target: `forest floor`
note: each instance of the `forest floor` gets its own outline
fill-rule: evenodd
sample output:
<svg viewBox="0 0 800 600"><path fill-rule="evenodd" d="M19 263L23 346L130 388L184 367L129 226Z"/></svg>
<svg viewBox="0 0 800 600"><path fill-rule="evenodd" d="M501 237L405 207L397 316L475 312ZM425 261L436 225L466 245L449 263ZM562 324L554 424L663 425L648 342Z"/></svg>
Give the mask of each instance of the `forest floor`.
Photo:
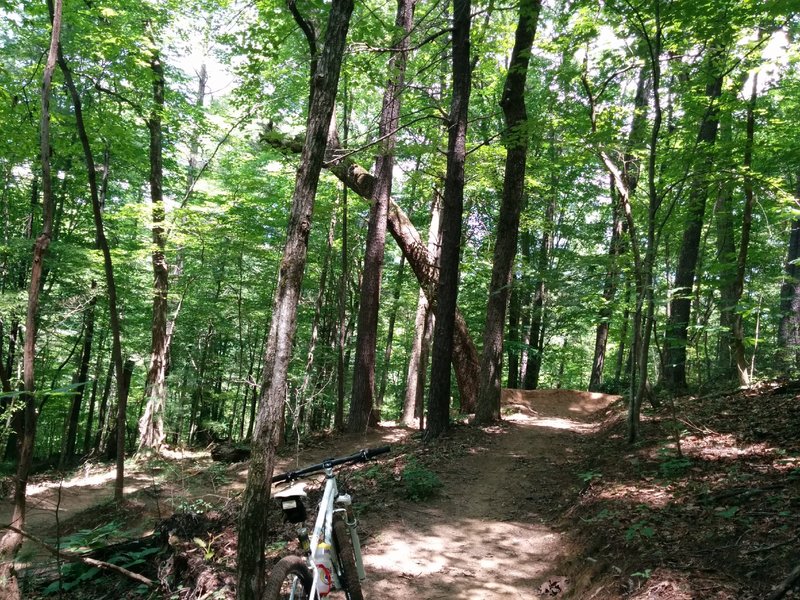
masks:
<svg viewBox="0 0 800 600"><path fill-rule="evenodd" d="M391 444L394 450L371 465L341 469L340 486L353 494L359 517L368 580L364 584L365 596L373 600L394 598L491 600L509 598L756 599L775 593L787 598L800 597L786 578L800 559L800 386L771 384L752 390L696 398L687 396L643 417L641 443L631 446L625 441L624 407L618 397L565 390L504 391L502 423L488 427L457 425L437 442L424 445L418 433L388 424L365 435L329 435L307 440L280 459L276 472L372 446ZM58 531L64 548L94 549L94 557L130 565L161 584L158 592L147 592L118 577L71 567L59 580L67 598L231 598L235 574L235 522L247 463L213 462L208 453L178 453L129 465L125 504L118 508L112 501L113 471L103 465L88 465L60 482L44 476L31 487L28 531L52 542ZM57 567L36 544L28 543L19 559L26 599L57 591ZM291 530L273 509L269 525L269 563L296 549ZM319 481L311 481L309 505L319 496ZM8 519L8 503L1 504L0 520Z"/></svg>

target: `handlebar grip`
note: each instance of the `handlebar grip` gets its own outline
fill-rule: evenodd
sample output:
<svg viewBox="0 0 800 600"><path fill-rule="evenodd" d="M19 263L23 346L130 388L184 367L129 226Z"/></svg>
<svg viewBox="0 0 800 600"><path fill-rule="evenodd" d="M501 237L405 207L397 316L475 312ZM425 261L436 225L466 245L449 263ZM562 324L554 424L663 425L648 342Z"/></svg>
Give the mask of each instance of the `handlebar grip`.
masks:
<svg viewBox="0 0 800 600"><path fill-rule="evenodd" d="M289 480L291 476L291 473L284 473L282 474L276 475L272 477L271 482L272 483L278 483L284 481Z"/></svg>
<svg viewBox="0 0 800 600"><path fill-rule="evenodd" d="M385 446L383 447L379 447L365 450L364 455L366 459L370 459L376 456L390 452L391 448L390 446Z"/></svg>

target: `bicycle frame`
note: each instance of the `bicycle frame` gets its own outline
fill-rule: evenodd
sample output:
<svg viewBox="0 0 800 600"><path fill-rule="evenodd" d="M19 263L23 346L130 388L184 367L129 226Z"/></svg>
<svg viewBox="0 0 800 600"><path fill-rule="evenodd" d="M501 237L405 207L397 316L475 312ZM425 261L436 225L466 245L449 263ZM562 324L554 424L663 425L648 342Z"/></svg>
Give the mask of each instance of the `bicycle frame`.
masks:
<svg viewBox="0 0 800 600"><path fill-rule="evenodd" d="M332 541L332 535L333 513L342 511L345 515L345 520L351 537L358 574L362 581L365 577L365 573L360 548L360 540L356 529L357 521L351 517L352 511L348 510L351 504L350 495L338 495L338 485L332 467L326 467L325 471L326 479L325 487L310 540L310 547L307 559L313 574L312 593L312 598L318 598L317 586L319 578L319 571L314 560L320 541L324 541L330 546L333 560L337 559ZM333 587L339 590L342 586L335 569L332 571ZM344 508L333 508L338 503Z"/></svg>

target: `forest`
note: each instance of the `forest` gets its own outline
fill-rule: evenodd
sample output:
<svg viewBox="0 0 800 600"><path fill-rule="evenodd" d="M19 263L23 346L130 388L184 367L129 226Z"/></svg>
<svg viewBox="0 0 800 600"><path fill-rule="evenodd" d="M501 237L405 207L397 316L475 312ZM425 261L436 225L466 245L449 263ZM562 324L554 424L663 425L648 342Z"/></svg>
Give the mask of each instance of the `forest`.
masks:
<svg viewBox="0 0 800 600"><path fill-rule="evenodd" d="M236 599L260 599L271 479L281 453L332 431L363 436L387 422L416 434L422 449L434 447L468 424L485 431L509 415L501 399L508 390L576 390L620 396L621 436L631 449L647 443L651 414L688 420L687 398L789 385L800 375L800 125L800 16L793 0L452 0L364 0L0 0L0 288L1 470L14 510L0 542L0 572L10 598L20 597L13 563L25 536L27 487L37 473L61 473L101 461L114 467L114 500L122 503L130 461L161 457L178 449L245 448L250 461L237 518ZM789 429L788 454L798 455L797 432Z"/></svg>

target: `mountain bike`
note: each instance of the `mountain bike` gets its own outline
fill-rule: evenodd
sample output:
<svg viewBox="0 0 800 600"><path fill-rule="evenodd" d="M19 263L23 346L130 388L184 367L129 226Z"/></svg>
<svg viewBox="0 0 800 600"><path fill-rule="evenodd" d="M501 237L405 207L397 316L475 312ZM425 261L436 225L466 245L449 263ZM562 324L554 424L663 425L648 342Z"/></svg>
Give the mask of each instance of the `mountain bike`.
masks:
<svg viewBox="0 0 800 600"><path fill-rule="evenodd" d="M272 570L266 584L263 600L313 600L325 597L333 589L344 590L347 600L363 600L360 582L366 578L358 533L350 495L339 493L334 468L341 465L363 462L390 451L390 446L362 450L350 456L330 459L302 469L274 476L271 483L289 482L294 483L299 479L323 472L326 476L324 489L311 535L302 524L308 519L303 500L307 497L304 483L297 483L275 494L274 498L279 502L286 520L298 525L298 539L304 556L287 556L280 560Z"/></svg>

